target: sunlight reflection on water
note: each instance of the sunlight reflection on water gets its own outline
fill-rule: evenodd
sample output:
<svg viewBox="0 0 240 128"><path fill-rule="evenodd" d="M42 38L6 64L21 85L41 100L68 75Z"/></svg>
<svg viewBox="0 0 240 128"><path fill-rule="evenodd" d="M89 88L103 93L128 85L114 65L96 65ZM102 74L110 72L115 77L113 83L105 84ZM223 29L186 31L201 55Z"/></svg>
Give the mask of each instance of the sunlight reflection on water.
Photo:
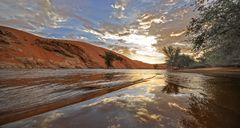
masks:
<svg viewBox="0 0 240 128"><path fill-rule="evenodd" d="M232 78L211 77L192 73L172 73L160 70L99 70L93 71L83 70L79 70L72 73L68 71L67 75L55 77L54 79L49 80L45 80L46 76L44 75L33 79L37 79L43 78L44 83L51 85L55 83L55 91L53 91L48 87L43 89L42 86L38 88L31 88L30 90L35 89L37 90L42 89L47 93L47 97L55 97L55 101L61 100L63 97L66 98L74 92L78 95L82 94L78 91L88 93L89 90L80 89L83 87L90 86L98 87L96 88L91 88L91 91L98 89L103 89L107 86L119 86L123 84L127 84L131 81L146 79L126 88L89 100L35 116L5 125L4 127L13 127L17 126L24 127L39 127L44 126L60 128L61 127L110 127L137 127L141 128L148 127L211 127L215 126L220 127L232 127L239 126L238 122L240 118L240 104L234 101L240 99L240 93L239 80ZM14 86L14 82L4 79L0 82ZM58 93L57 97L53 94L57 90L64 93ZM39 102L32 97L31 97L35 104ZM22 78L29 80L34 78L26 78L25 76ZM41 103L49 102L41 99ZM36 98L37 98L43 95L37 95ZM63 85L65 90L61 90ZM228 99L234 99L232 101ZM60 72L64 71L56 71Z"/></svg>

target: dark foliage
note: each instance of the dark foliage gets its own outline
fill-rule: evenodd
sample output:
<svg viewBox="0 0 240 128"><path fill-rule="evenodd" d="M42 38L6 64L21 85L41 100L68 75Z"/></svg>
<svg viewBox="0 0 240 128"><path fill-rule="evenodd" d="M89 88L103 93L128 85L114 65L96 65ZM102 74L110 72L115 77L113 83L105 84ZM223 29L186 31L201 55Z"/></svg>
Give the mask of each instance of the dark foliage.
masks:
<svg viewBox="0 0 240 128"><path fill-rule="evenodd" d="M112 62L116 60L120 61L124 60L119 56L117 55L112 52L108 51L107 53L106 51L104 56L101 56L105 59L105 63L109 69L110 68L113 67L112 64Z"/></svg>
<svg viewBox="0 0 240 128"><path fill-rule="evenodd" d="M167 47L164 47L162 50L165 56L166 56L166 60L168 67L172 67L170 68L175 67L182 68L187 67L194 63L194 61L190 56L183 54L181 54L181 49L179 48L175 48L171 46Z"/></svg>
<svg viewBox="0 0 240 128"><path fill-rule="evenodd" d="M240 7L240 0L216 0L212 1L206 0L196 0L195 8L199 14L197 18L193 18L188 26L188 30L187 34L191 43L194 45L193 50L203 53L202 58L206 63L214 66L219 65L229 65L234 66L240 65Z"/></svg>

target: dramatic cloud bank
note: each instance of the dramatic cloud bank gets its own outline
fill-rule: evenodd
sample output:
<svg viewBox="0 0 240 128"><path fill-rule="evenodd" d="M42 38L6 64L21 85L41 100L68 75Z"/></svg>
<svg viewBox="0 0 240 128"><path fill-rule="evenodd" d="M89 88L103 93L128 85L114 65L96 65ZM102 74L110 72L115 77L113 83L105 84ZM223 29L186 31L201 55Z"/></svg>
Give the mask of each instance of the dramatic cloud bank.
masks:
<svg viewBox="0 0 240 128"><path fill-rule="evenodd" d="M194 15L190 6L190 0L103 0L55 0L1 0L0 5L0 24L3 25L17 28L46 37L59 38L64 38L78 40L85 40L91 43L110 49L134 59L150 63L160 63L164 62L164 57L161 51L161 47L169 45L175 45L184 49L188 49L189 45L186 44L184 36L185 32L185 28L189 21Z"/></svg>

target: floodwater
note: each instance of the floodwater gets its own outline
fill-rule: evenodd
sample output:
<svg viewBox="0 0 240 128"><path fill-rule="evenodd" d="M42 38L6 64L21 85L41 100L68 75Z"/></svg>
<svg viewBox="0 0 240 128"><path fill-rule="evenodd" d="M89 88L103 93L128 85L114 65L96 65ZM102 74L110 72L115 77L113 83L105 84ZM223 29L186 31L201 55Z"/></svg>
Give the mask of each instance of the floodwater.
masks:
<svg viewBox="0 0 240 128"><path fill-rule="evenodd" d="M3 128L13 128L17 127L28 128L40 127L47 128L73 128L77 127L82 128L157 128L161 127L166 128L173 128L177 127L182 128L216 128L234 128L240 127L240 82L239 78L229 78L208 76L192 73L175 73L162 70L126 70L78 69L80 70L73 69L53 70L48 69L44 70L0 70L0 122Z"/></svg>

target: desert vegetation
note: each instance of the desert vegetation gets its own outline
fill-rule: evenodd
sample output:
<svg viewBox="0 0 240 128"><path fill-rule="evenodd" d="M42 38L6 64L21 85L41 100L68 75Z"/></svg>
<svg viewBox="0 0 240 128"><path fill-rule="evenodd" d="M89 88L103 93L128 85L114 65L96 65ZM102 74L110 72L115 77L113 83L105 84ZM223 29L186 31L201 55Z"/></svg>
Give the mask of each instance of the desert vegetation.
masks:
<svg viewBox="0 0 240 128"><path fill-rule="evenodd" d="M105 61L105 63L109 69L110 68L113 67L112 64L112 62L116 60L121 61L123 60L121 57L111 52L105 52L105 55L101 57L103 57Z"/></svg>
<svg viewBox="0 0 240 128"><path fill-rule="evenodd" d="M167 46L169 47L164 47L162 50L164 54L166 57L166 62L169 68L183 68L188 67L198 62L195 62L193 58L192 58L188 55L181 53L181 49L179 48L175 48L171 46Z"/></svg>
<svg viewBox="0 0 240 128"><path fill-rule="evenodd" d="M204 63L208 65L215 66L239 66L240 64L240 33L240 1L236 0L216 0L212 1L204 0L196 0L194 7L198 13L198 17L192 19L187 28L187 36L190 42L193 46L193 51L201 54L200 60Z"/></svg>
<svg viewBox="0 0 240 128"><path fill-rule="evenodd" d="M240 31L240 2L235 0L217 0L213 1L203 0L196 0L194 6L195 10L198 14L196 18L193 18L187 27L187 32L186 34L188 43L192 44L192 52L197 54L195 56L191 56L187 55L181 53L179 48L175 48L170 46L168 47L164 47L162 50L166 57L166 62L169 67L175 67L180 68L187 67L192 68L196 67L223 66L240 66Z"/></svg>

